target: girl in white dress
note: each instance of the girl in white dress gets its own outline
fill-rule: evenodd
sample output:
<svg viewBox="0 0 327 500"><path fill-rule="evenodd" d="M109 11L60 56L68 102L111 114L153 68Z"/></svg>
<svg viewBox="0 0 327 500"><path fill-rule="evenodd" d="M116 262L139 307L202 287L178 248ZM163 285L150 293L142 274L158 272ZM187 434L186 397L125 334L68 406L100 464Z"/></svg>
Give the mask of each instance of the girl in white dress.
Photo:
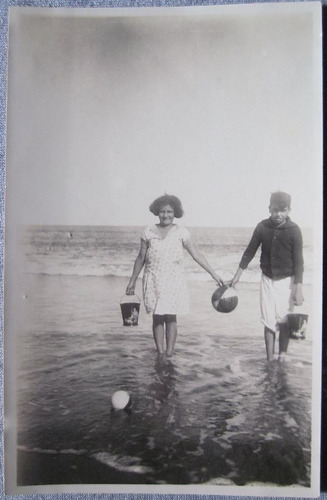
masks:
<svg viewBox="0 0 327 500"><path fill-rule="evenodd" d="M222 279L217 275L204 256L192 241L189 231L185 228L174 224L174 218L181 218L184 214L181 202L177 197L165 194L153 201L149 208L152 213L159 217L159 223L144 229L141 236L141 244L139 252L134 264L133 272L126 290L127 295L134 295L137 278L144 266L143 283L143 298L146 311L153 314L153 334L159 356L165 353L168 357L172 356L177 336L177 314L184 314L188 312L188 296L183 264L184 247L196 262L211 275L218 284L223 284ZM166 352L164 346L164 339L166 338Z"/></svg>

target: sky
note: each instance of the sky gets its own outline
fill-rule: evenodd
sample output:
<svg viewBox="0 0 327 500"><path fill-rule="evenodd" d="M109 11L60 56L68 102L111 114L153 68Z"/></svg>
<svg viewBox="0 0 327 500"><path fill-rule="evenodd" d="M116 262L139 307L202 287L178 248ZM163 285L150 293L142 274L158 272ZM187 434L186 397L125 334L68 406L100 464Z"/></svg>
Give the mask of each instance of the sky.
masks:
<svg viewBox="0 0 327 500"><path fill-rule="evenodd" d="M8 86L7 193L7 220L19 224L144 225L156 221L148 209L151 202L166 192L180 197L185 211L184 224L190 226L252 226L267 216L270 193L279 189L292 194L292 218L302 226L311 226L320 215L321 201L321 105L320 30L316 23L317 4L284 3L271 5L239 5L173 9L74 9L12 8L10 12Z"/></svg>

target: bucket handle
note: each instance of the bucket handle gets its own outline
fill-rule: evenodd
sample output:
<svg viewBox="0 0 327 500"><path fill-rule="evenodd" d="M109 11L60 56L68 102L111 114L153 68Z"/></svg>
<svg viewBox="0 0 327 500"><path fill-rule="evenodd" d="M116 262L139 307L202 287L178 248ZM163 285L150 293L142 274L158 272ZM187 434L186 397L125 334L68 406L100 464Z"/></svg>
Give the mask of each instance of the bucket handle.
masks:
<svg viewBox="0 0 327 500"><path fill-rule="evenodd" d="M133 295L127 295L126 293L121 297L120 304L121 304L124 298L128 297L129 298L134 298L132 297L136 298L138 303L141 303L141 300L138 295L134 293Z"/></svg>

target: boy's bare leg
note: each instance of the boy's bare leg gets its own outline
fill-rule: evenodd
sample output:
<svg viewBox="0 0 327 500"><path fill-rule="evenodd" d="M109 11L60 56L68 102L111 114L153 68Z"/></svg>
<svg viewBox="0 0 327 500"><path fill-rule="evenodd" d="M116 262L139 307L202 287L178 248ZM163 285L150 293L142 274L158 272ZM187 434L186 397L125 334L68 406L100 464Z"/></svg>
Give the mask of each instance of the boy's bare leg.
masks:
<svg viewBox="0 0 327 500"><path fill-rule="evenodd" d="M153 333L154 339L158 353L160 354L164 354L164 321L163 316L159 315L153 315Z"/></svg>
<svg viewBox="0 0 327 500"><path fill-rule="evenodd" d="M267 327L265 327L264 332L266 349L267 357L267 361L271 361L274 359L275 343L275 336L276 336L275 332L271 330Z"/></svg>
<svg viewBox="0 0 327 500"><path fill-rule="evenodd" d="M176 315L165 315L166 330L166 334L167 348L166 353L167 357L171 357L173 353L174 348L177 336L177 320Z"/></svg>
<svg viewBox="0 0 327 500"><path fill-rule="evenodd" d="M287 352L289 341L289 329L288 325L283 323L279 324L280 331L279 336L279 358L281 359L285 358Z"/></svg>

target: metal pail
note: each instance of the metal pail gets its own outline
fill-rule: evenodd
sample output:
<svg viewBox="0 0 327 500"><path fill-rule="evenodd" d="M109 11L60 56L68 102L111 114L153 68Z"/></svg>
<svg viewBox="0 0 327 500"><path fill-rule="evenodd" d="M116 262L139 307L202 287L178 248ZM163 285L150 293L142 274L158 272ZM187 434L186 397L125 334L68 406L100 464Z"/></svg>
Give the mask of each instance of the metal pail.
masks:
<svg viewBox="0 0 327 500"><path fill-rule="evenodd" d="M140 309L140 305L141 301L137 295L125 295L120 302L121 311L123 320L123 326L138 326L138 321Z"/></svg>
<svg viewBox="0 0 327 500"><path fill-rule="evenodd" d="M308 319L308 314L298 313L289 313L287 319L288 317L288 323L290 335L291 340L292 339L305 339Z"/></svg>

